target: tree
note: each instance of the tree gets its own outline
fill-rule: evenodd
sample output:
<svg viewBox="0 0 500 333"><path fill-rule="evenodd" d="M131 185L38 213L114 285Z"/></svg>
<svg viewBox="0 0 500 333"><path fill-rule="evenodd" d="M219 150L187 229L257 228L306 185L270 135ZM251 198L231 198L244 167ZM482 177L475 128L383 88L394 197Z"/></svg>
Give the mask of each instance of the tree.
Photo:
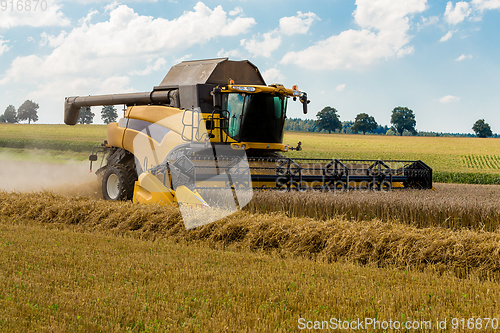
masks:
<svg viewBox="0 0 500 333"><path fill-rule="evenodd" d="M118 116L118 115L117 111L115 107L111 105L107 106L103 106L102 110L101 111L101 118L105 124L108 124L117 120Z"/></svg>
<svg viewBox="0 0 500 333"><path fill-rule="evenodd" d="M3 115L0 116L0 122L13 123L18 123L18 118L15 107L11 105L9 105L6 109Z"/></svg>
<svg viewBox="0 0 500 333"><path fill-rule="evenodd" d="M358 133L359 131L363 132L363 136L366 132L370 131L372 132L377 129L378 125L373 116L369 116L369 115L365 113L361 113L356 116L354 124L351 129L354 133Z"/></svg>
<svg viewBox="0 0 500 333"><path fill-rule="evenodd" d="M18 109L18 119L19 121L28 120L29 125L30 124L32 120L34 122L38 121L38 117L37 112L39 108L38 104L33 102L30 100L26 100Z"/></svg>
<svg viewBox="0 0 500 333"><path fill-rule="evenodd" d="M493 134L491 130L490 125L486 123L484 119L478 119L474 124L472 128L476 134L476 136L480 138L484 138L492 136Z"/></svg>
<svg viewBox="0 0 500 333"><path fill-rule="evenodd" d="M391 118L391 122L395 131L399 133L401 137L403 133L406 130L410 132L414 135L416 135L416 131L415 129L416 123L415 116L412 110L411 110L406 107L402 107L400 106L393 109Z"/></svg>
<svg viewBox="0 0 500 333"><path fill-rule="evenodd" d="M336 109L328 106L323 109L316 114L317 118L316 125L323 130L327 130L331 135L331 132L342 128L342 123L341 123Z"/></svg>
<svg viewBox="0 0 500 333"><path fill-rule="evenodd" d="M93 119L95 116L96 115L92 112L90 107L81 107L80 110L77 122L80 124L91 124L93 123Z"/></svg>

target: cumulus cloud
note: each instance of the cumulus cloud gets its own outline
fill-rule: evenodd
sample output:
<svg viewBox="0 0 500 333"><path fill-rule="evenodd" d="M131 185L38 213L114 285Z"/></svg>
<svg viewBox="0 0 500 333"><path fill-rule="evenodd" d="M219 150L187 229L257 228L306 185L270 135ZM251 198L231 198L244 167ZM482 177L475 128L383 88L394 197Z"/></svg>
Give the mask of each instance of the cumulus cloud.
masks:
<svg viewBox="0 0 500 333"><path fill-rule="evenodd" d="M165 19L139 15L126 5L120 5L109 13L110 17L108 21L90 24L86 21L68 33L63 33L58 36L52 36L42 33L42 43L46 43L56 48L50 55L43 57L35 55L16 58L5 76L11 81L21 81L27 79L45 79L56 77L83 75L90 73L98 73L104 77L121 72L125 69L133 68L135 64L144 62L152 57L171 54L173 50L177 52L193 45L205 43L218 36L234 35L247 31L255 22L253 18L237 18L233 20L229 19L220 5L212 10L199 1L192 11L185 12L179 17L170 21ZM206 29L207 25L213 28Z"/></svg>
<svg viewBox="0 0 500 333"><path fill-rule="evenodd" d="M63 43L65 38L68 34L67 32L63 31L57 36L50 35L45 32L44 32L40 35L41 37L40 45L42 46L49 45L49 46L54 48L59 46Z"/></svg>
<svg viewBox="0 0 500 333"><path fill-rule="evenodd" d="M285 80L285 76L276 68L271 68L261 73L265 81L269 83L279 83Z"/></svg>
<svg viewBox="0 0 500 333"><path fill-rule="evenodd" d="M463 54L454 60L458 61L462 61L468 59L472 59L472 55L467 55Z"/></svg>
<svg viewBox="0 0 500 333"><path fill-rule="evenodd" d="M444 18L447 23L455 25L461 23L467 18L474 21L478 21L482 19L483 12L487 10L491 10L500 9L500 0L473 0L469 2L464 1L456 2L455 7L451 1L447 3L444 15Z"/></svg>
<svg viewBox="0 0 500 333"><path fill-rule="evenodd" d="M109 19L93 24L88 20L82 20L70 31L53 36L47 33L41 34L41 44L54 48L45 55L36 54L25 56L20 56L14 59L4 74L0 73L0 86L22 82L27 89L33 89L27 96L47 105L58 105L65 96L93 94L101 94L133 91L131 76L138 75L146 75L156 70L164 70L167 57L177 55L192 46L206 43L217 37L234 36L248 31L255 23L254 18L236 17L230 18L220 5L212 9L199 1L192 10L186 11L176 18L170 20L141 15L126 5L120 5L109 11Z"/></svg>
<svg viewBox="0 0 500 333"><path fill-rule="evenodd" d="M336 91L340 91L338 92L345 90L346 84L339 84L338 86L337 84Z"/></svg>
<svg viewBox="0 0 500 333"><path fill-rule="evenodd" d="M316 20L320 20L316 14L311 12L305 13L298 11L296 16L288 17L284 17L279 20L279 26L280 32L286 35L303 34L307 33L312 23Z"/></svg>
<svg viewBox="0 0 500 333"><path fill-rule="evenodd" d="M0 11L0 28L7 29L19 26L41 27L52 26L66 26L70 24L70 20L65 16L61 10L61 5L54 0L46 0L46 8L41 6L39 2L36 11L33 3L31 10L25 10L19 11L14 8L14 10L9 10L10 2L7 5L8 9L4 11ZM17 2L13 1L13 6L17 6ZM24 2L19 2L22 3L24 8Z"/></svg>
<svg viewBox="0 0 500 333"><path fill-rule="evenodd" d="M454 31L448 31L442 38L441 36L440 42L444 42L450 40L454 33Z"/></svg>
<svg viewBox="0 0 500 333"><path fill-rule="evenodd" d="M286 53L281 62L286 64L293 63L307 68L316 69L362 69L371 65L379 60L405 56L414 52L413 47L408 45L412 37L407 33L410 28L410 16L422 12L426 9L426 0L356 0L357 7L353 14L355 23L362 28L358 30L351 29L318 42L314 45L302 51Z"/></svg>
<svg viewBox="0 0 500 333"><path fill-rule="evenodd" d="M461 1L456 3L454 8L453 4L450 0L446 6L444 17L445 21L451 24L455 25L464 21L464 19L470 15L472 11L468 2Z"/></svg>
<svg viewBox="0 0 500 333"><path fill-rule="evenodd" d="M243 39L240 41L240 45L251 54L254 56L270 57L273 51L279 48L282 42L282 35L306 34L314 20L319 20L316 14L311 12L307 13L303 13L299 11L296 16L280 18L279 27L266 33L255 35L250 39ZM238 50L228 51L231 53L241 54Z"/></svg>
<svg viewBox="0 0 500 333"><path fill-rule="evenodd" d="M243 8L241 7L236 7L235 9L229 12L230 17L231 16L235 16L239 14L243 13Z"/></svg>
<svg viewBox="0 0 500 333"><path fill-rule="evenodd" d="M162 57L157 59L153 62L152 60L147 66L144 70L133 71L129 74L133 75L137 75L141 76L148 75L154 72L157 72L164 68L167 63L166 59ZM183 60L179 61L175 61L178 62L182 62Z"/></svg>
<svg viewBox="0 0 500 333"><path fill-rule="evenodd" d="M57 2L75 2L83 4L102 3L108 3L111 1L109 0L57 0ZM144 3L150 3L159 1L157 0L120 0L119 3L139 3L143 2ZM118 3L118 1L114 1L114 3Z"/></svg>
<svg viewBox="0 0 500 333"><path fill-rule="evenodd" d="M226 57L235 59L239 58L240 59L245 58L244 54L239 50L237 49L226 51L225 49L221 49L217 54L218 57Z"/></svg>
<svg viewBox="0 0 500 333"><path fill-rule="evenodd" d="M5 40L4 41L3 36L0 35L0 56L4 53L8 51L11 48L6 44L10 41L9 40Z"/></svg>
<svg viewBox="0 0 500 333"><path fill-rule="evenodd" d="M439 99L440 103L444 103L444 104L448 103L457 102L460 100L460 97L455 96L451 95L447 95Z"/></svg>
<svg viewBox="0 0 500 333"><path fill-rule="evenodd" d="M282 41L281 36L276 30L260 35L254 36L250 40L242 39L239 44L242 46L249 52L254 56L270 57L272 52L280 46Z"/></svg>
<svg viewBox="0 0 500 333"><path fill-rule="evenodd" d="M475 9L479 10L480 11L489 10L500 9L500 1L498 0L472 0L471 3Z"/></svg>
<svg viewBox="0 0 500 333"><path fill-rule="evenodd" d="M418 28L420 29L424 27L435 25L438 23L439 23L439 17L437 16L432 16L427 18L422 16L421 19L421 23L418 23Z"/></svg>

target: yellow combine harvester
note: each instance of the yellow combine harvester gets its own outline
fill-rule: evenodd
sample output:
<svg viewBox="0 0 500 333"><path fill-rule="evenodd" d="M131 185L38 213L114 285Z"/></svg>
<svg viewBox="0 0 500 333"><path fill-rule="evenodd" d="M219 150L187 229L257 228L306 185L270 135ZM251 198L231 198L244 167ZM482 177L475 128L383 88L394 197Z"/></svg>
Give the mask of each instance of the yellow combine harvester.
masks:
<svg viewBox="0 0 500 333"><path fill-rule="evenodd" d="M108 125L107 140L91 154L90 161L97 161L97 152L105 152L105 160L97 172L103 176L102 187L104 199L171 204L179 202L195 205L208 206L205 195L199 193L212 189L230 189L241 207L248 202L248 190L259 188L289 190L323 190L366 189L389 190L395 188L432 188L432 170L421 161L388 161L321 159L290 159L282 155L292 148L283 143L287 103L290 98L301 102L306 114L308 102L307 94L296 87L289 89L279 84L266 85L257 67L248 61L231 61L226 58L195 61L186 61L172 67L161 83L150 92L98 96L68 97L65 101L65 124L76 125L81 107L127 104L124 118Z"/></svg>

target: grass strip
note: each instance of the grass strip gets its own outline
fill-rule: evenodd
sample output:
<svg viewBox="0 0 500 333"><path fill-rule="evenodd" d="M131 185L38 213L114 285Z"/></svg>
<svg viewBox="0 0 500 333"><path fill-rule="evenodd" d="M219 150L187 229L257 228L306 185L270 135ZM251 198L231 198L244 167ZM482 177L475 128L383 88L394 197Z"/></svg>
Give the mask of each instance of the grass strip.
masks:
<svg viewBox="0 0 500 333"><path fill-rule="evenodd" d="M98 142L82 141L58 140L35 139L23 138L0 138L0 147L8 148L25 149L23 148L32 149L41 149L54 150L65 151L82 152L86 152L90 153L93 147L98 144Z"/></svg>
<svg viewBox="0 0 500 333"><path fill-rule="evenodd" d="M477 173L450 172L442 171L433 171L433 181L441 183L452 183L471 184L494 185L500 185L500 175L493 174Z"/></svg>

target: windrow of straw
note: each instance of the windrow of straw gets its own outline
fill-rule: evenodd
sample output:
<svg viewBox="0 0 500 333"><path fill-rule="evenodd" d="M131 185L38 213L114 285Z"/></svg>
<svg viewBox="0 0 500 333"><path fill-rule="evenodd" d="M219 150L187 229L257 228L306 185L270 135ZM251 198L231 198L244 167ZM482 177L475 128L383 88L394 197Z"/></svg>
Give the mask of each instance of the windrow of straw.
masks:
<svg viewBox="0 0 500 333"><path fill-rule="evenodd" d="M263 214L239 212L217 222L189 231L185 230L179 209L172 207L109 202L87 198L73 198L53 195L47 192L26 194L0 192L0 214L8 217L15 223L30 220L39 223L72 228L83 231L106 230L120 234L128 234L141 238L153 239L170 237L209 242L210 244L226 246L232 245L253 250L261 249L277 251L284 254L297 254L331 262L343 260L365 264L373 264L378 266L434 268L439 271L448 270L462 275L472 272L489 276L500 276L500 232L480 232L468 230L455 231L438 227L421 229L398 223L383 222L377 219L359 222L338 218L320 221L309 218L290 218L281 213Z"/></svg>
<svg viewBox="0 0 500 333"><path fill-rule="evenodd" d="M426 190L394 190L389 192L369 191L353 191L322 193L318 192L289 192L263 191L255 192L252 202L244 209L253 213L266 213L278 211L283 211L290 217L311 217L315 219L324 220L340 217L355 221L369 221L375 218L385 221L394 221L419 228L432 227L442 227L458 230L465 228L472 230L496 231L500 226L500 186L444 184L437 184L436 191Z"/></svg>

